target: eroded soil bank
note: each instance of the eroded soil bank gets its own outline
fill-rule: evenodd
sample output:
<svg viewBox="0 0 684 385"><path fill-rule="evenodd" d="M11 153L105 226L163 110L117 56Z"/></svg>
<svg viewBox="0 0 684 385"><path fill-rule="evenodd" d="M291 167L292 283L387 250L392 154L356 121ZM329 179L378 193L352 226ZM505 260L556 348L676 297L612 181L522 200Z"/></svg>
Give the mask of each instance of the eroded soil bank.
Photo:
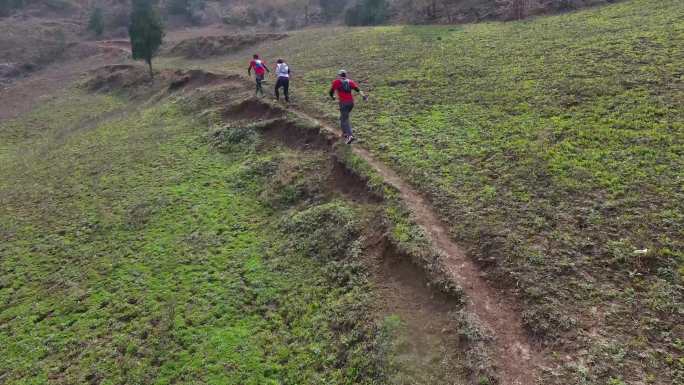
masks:
<svg viewBox="0 0 684 385"><path fill-rule="evenodd" d="M384 234L379 242L386 245L374 265L385 267L377 270L376 276L378 287L396 287L396 296L388 295L388 308L403 311L403 318L414 321L409 327L417 334L416 341L437 338L443 347L455 340L453 332L463 329L464 323L479 331L474 341L477 348L469 348L478 363L469 367L480 367L478 376L506 384L530 384L535 382L538 374L537 365L542 363L540 348L532 345L522 326L519 306L482 279L479 269L449 237L446 228L421 195L404 182L390 169L360 147L346 148L340 146L335 131L302 113L252 98L237 102L223 109L220 115L223 120L234 119L256 125L267 140L297 151L318 151L328 155L337 170L326 185L336 194L349 195L355 200L383 205L395 205L406 209L409 217L405 218L423 238L428 250L411 255L410 248L398 245L389 234L397 224L390 221L379 230ZM413 261L413 278L408 277L405 263L396 264L395 254L400 255L400 260ZM352 157L361 160L367 168L365 174L349 166ZM384 188L370 186L368 180L378 175ZM437 334L427 333L439 329Z"/></svg>

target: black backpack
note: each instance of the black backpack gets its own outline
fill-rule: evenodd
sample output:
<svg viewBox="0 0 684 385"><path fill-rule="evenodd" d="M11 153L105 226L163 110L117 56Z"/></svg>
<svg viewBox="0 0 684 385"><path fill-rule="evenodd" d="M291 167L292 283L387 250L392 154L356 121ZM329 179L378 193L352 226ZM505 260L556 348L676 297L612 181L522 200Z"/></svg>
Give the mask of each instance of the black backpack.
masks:
<svg viewBox="0 0 684 385"><path fill-rule="evenodd" d="M351 93L352 91L351 83L350 83L349 79L345 79L347 78L343 79L342 80L341 90L346 93Z"/></svg>

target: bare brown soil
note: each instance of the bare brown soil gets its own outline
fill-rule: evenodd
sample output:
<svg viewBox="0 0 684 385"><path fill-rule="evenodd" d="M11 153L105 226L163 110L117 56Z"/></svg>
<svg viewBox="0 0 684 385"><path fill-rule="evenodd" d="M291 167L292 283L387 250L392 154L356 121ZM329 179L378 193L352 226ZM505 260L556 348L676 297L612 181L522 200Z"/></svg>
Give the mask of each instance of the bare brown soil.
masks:
<svg viewBox="0 0 684 385"><path fill-rule="evenodd" d="M368 192L367 181L359 179L359 176L351 171L341 163L337 161L333 161L332 170L326 184L332 189L352 201L359 203L380 203L383 198L369 191Z"/></svg>
<svg viewBox="0 0 684 385"><path fill-rule="evenodd" d="M405 350L412 365L425 368L435 368L435 359L442 362L438 365L441 376L433 377L426 373L423 376L425 383L465 384L470 376L473 383L478 381L464 364L467 347L462 345L458 333L458 326L451 315L463 307L460 300L435 289L430 284L431 280L423 269L412 262L410 257L402 254L392 243L387 241L387 234L378 233L375 246L370 253L375 286L378 291L380 313L398 315L405 324L407 336L411 337L405 343Z"/></svg>
<svg viewBox="0 0 684 385"><path fill-rule="evenodd" d="M224 118L243 120L253 120L258 119L262 120L272 119L278 117L282 117L284 113L284 110L270 106L264 103L260 103L254 99L249 99L240 103L229 106L223 111ZM279 128L274 126L274 130L279 130Z"/></svg>
<svg viewBox="0 0 684 385"><path fill-rule="evenodd" d="M309 150L311 149L326 150L330 148L334 142L331 136L322 135L317 131L299 127L296 123L289 122L286 120L276 120L265 126L263 132L266 137L270 139L276 139L280 142L291 148L299 150Z"/></svg>
<svg viewBox="0 0 684 385"><path fill-rule="evenodd" d="M216 74L198 70L163 70L155 73L155 77L151 79L148 70L145 66L137 64L114 64L100 67L89 72L87 80L83 82L83 86L91 92L126 92L130 98L143 97L147 98L153 94L160 94L159 98L167 94L185 89L195 89L229 83L237 80L236 76Z"/></svg>

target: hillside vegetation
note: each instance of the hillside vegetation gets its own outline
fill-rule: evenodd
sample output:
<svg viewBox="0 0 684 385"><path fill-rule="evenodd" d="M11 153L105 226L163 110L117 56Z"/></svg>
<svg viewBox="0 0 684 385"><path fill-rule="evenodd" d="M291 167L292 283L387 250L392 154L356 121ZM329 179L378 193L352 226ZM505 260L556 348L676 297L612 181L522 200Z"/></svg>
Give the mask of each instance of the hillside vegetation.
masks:
<svg viewBox="0 0 684 385"><path fill-rule="evenodd" d="M76 383L128 384L141 383L270 384L283 383L366 383L379 373L363 344L372 342L374 330L364 330L369 299L367 281L359 270L339 262L337 272L288 245L304 243L280 232L291 224L258 199L266 184L261 180L278 167L284 154L278 149L257 155L248 147L233 146L224 153L212 149L203 137L207 129L184 117L178 106L170 103L131 114L130 118L117 118L115 112L126 105L122 99L71 92L30 115L2 126L3 147L0 151L0 219L0 378L5 384ZM341 201L303 212L295 219L301 226L323 214L349 222L347 231L356 232L355 208ZM322 237L333 239L330 231L340 230L324 227ZM295 158L292 166L317 160ZM44 126L44 117L51 116L52 124ZM344 325L332 331L330 325Z"/></svg>
<svg viewBox="0 0 684 385"><path fill-rule="evenodd" d="M210 26L225 33L230 30L243 32L247 30L282 31L313 26L346 24L356 25L404 23L460 23L490 19L507 19L543 13L564 11L604 3L604 0L514 0L499 2L491 0L470 0L466 1L436 0L409 1L405 0L381 1L355 0L268 0L246 1L165 0L155 3L169 32L191 26ZM69 48L82 40L127 37L130 18L130 1L103 0L96 3L83 0L0 0L0 82L5 82L38 69L63 57ZM512 4L516 1L525 2L524 11L515 13Z"/></svg>
<svg viewBox="0 0 684 385"><path fill-rule="evenodd" d="M149 84L144 68L124 64L104 67L88 74L83 83L47 97L39 108L0 124L0 379L3 384L307 384L403 384L466 383L468 374L488 381L488 368L466 366L457 336L460 323L453 327L445 312L458 309L457 301L440 315L421 308L433 309L431 294L420 274L403 277L379 266L411 263L383 249L385 207L367 193L364 182L340 168L321 147L292 146L264 134L268 127L287 123L281 120L256 122L261 115L252 113L244 84L201 72L166 71Z"/></svg>
<svg viewBox="0 0 684 385"><path fill-rule="evenodd" d="M356 107L352 117L359 145L390 166L428 198L457 241L482 270L482 276L519 310L537 362L539 383L546 385L684 385L684 49L684 8L679 0L629 0L608 6L514 22L491 22L460 26L396 26L316 29L290 32L228 56L196 55L223 38L189 40L179 46L191 54L158 58L160 73L151 84L141 68L126 63L101 68L55 95L40 95L40 107L0 124L0 384L112 384L152 383L253 384L496 384L503 357L489 356L499 330L485 330L465 308L462 288L429 275L436 254L393 190L342 147L332 147L316 127L306 127L285 110L247 98L252 91L231 72L243 74L252 53L258 52L270 63L283 56L292 68L293 108L336 125L337 105L325 98L331 79L344 67L372 98ZM177 71L181 67L214 71Z"/></svg>
<svg viewBox="0 0 684 385"><path fill-rule="evenodd" d="M682 280L684 276L684 50L684 8L679 0L626 2L580 12L509 23L486 23L461 27L387 27L306 31L254 49L269 61L285 57L295 74L293 86L297 104L334 122L336 106L323 97L338 68L344 68L371 93L371 102L359 106L353 115L361 143L426 193L451 227L453 237L469 248L471 257L479 261L492 282L507 288L523 301L525 322L530 334L547 345L564 367L563 372L586 383L682 383L684 374L684 310ZM187 65L242 71L248 53L208 62L167 61L167 65Z"/></svg>

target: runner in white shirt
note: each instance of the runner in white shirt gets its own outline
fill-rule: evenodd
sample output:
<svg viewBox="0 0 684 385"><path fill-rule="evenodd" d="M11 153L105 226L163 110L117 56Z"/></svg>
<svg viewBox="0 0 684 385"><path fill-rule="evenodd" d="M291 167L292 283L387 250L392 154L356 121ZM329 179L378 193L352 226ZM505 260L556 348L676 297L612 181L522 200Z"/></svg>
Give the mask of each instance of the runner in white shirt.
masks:
<svg viewBox="0 0 684 385"><path fill-rule="evenodd" d="M277 62L276 72L277 80L275 87L275 96L278 101L279 99L279 91L281 87L284 89L285 102L289 102L289 85L290 73L289 64L285 63L283 59L278 59Z"/></svg>

